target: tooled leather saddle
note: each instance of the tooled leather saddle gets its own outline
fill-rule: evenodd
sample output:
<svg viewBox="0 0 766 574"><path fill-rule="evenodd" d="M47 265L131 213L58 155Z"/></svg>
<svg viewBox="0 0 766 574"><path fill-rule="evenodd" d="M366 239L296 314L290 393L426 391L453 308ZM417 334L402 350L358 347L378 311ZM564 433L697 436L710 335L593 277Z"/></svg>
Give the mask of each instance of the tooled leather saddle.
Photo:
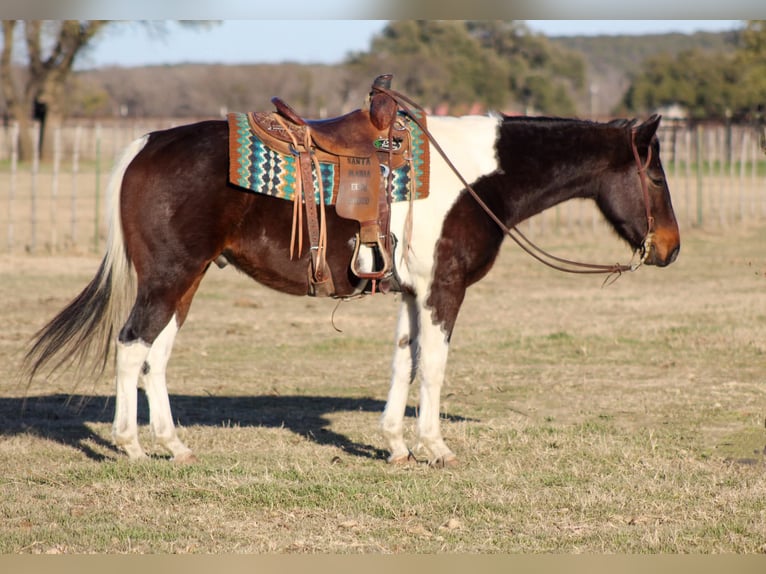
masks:
<svg viewBox="0 0 766 574"><path fill-rule="evenodd" d="M342 116L324 120L309 120L302 117L280 98L272 97L276 112L250 112L246 118L253 135L272 151L295 159L296 192L293 198L294 204L290 257L294 257L295 245L300 258L303 241L303 214L304 208L310 244L310 262L308 272L310 295L333 296L335 289L326 256L326 232L324 210L326 204L334 204L338 216L359 222L350 270L361 279L370 280L374 291L376 283L384 288L394 275L393 258L394 241L390 232L390 204L392 200L394 175L402 172L416 155L421 176L417 197L427 196L428 144L413 147L411 128L405 113L389 92L392 76L388 74L377 77L373 82L366 109L358 109ZM371 270L365 271L358 268L358 253L362 245L372 248L376 262ZM415 179L408 170L406 180ZM425 122L424 112L419 120Z"/></svg>

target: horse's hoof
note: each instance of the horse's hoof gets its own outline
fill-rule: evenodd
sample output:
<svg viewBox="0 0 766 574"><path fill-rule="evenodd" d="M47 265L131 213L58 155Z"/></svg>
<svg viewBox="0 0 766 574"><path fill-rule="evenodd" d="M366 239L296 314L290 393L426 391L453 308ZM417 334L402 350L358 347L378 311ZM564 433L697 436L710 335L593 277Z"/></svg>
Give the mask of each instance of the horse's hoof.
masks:
<svg viewBox="0 0 766 574"><path fill-rule="evenodd" d="M171 459L173 463L181 465L190 464L195 464L199 462L198 458L191 452L186 453L175 456Z"/></svg>
<svg viewBox="0 0 766 574"><path fill-rule="evenodd" d="M393 456L388 459L388 463L392 465L399 465L399 466L403 465L416 464L417 460L413 454L410 452L406 455L402 455L397 457L393 457Z"/></svg>
<svg viewBox="0 0 766 574"><path fill-rule="evenodd" d="M147 460L149 457L144 451L138 443L128 442L124 443L116 442L116 446L125 453L130 461L138 461Z"/></svg>
<svg viewBox="0 0 766 574"><path fill-rule="evenodd" d="M457 457L451 453L450 454L440 457L429 462L429 466L436 468L453 468L458 466L459 464Z"/></svg>
<svg viewBox="0 0 766 574"><path fill-rule="evenodd" d="M143 453L142 453L138 455L128 455L128 458L129 462L134 463L141 463L150 460L150 458L147 454Z"/></svg>

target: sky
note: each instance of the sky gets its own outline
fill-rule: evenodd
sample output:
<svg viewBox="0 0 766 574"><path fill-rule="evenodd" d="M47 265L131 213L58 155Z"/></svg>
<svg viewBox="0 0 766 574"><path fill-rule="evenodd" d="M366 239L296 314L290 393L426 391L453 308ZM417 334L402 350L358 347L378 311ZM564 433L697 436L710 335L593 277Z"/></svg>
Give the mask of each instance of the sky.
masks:
<svg viewBox="0 0 766 574"><path fill-rule="evenodd" d="M183 27L173 21L167 21L162 33L154 27L142 25L135 22L124 22L107 30L78 61L77 69L87 69L111 65L128 66L175 64L184 62L205 63L277 63L284 62L337 64L345 59L349 53L369 50L371 38L385 27L386 20L225 20L207 27ZM552 36L569 35L626 34L643 34L673 32L692 33L696 31L724 31L741 28L742 20L526 20L532 31Z"/></svg>

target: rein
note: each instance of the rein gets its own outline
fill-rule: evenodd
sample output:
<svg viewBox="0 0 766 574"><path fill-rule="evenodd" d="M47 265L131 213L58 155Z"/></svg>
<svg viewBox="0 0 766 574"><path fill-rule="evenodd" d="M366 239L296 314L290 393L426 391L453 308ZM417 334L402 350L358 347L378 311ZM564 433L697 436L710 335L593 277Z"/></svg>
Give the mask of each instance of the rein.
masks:
<svg viewBox="0 0 766 574"><path fill-rule="evenodd" d="M446 154L427 128L412 111L412 107L423 111L414 101L399 92L376 85L373 89L384 93L393 98L420 128L477 203L495 223L505 235L509 236L521 249L540 262L558 271L577 274L607 274L604 284L614 282L624 271L634 271L640 267L649 255L649 246L654 228L654 219L651 213L650 202L646 172L652 157L652 151L650 145L646 163L642 165L635 141L636 129L632 128L631 145L641 184L648 226L647 234L638 250L641 254L639 262L628 265L620 264L598 264L581 262L559 257L549 253L530 240L515 226L510 228L501 221L465 179Z"/></svg>

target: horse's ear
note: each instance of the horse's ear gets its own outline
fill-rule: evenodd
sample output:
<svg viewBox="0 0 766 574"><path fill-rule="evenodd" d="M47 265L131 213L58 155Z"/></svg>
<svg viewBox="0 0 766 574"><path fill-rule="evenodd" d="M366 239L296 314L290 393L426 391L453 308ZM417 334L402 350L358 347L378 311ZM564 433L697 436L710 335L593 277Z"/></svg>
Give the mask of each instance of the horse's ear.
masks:
<svg viewBox="0 0 766 574"><path fill-rule="evenodd" d="M653 114L644 122L635 128L636 132L636 144L641 147L648 147L658 128L661 118L660 114Z"/></svg>

